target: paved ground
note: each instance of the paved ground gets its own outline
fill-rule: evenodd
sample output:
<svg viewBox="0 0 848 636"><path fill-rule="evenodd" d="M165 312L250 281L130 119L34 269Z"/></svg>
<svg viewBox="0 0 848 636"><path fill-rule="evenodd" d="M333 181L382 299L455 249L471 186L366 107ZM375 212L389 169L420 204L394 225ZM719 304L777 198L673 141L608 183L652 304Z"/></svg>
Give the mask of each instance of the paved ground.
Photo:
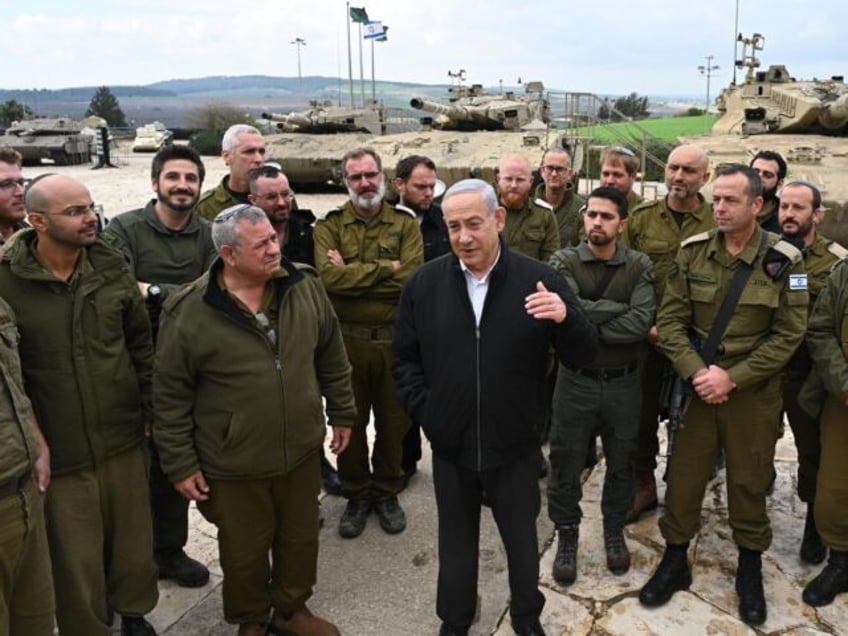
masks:
<svg viewBox="0 0 848 636"><path fill-rule="evenodd" d="M549 636L566 634L608 636L706 634L774 634L800 636L848 633L848 595L843 595L831 606L817 611L801 602L801 590L818 570L800 563L797 553L803 527L804 508L795 495L795 450L789 430L778 446L776 490L769 503L775 539L763 562L769 613L766 624L755 632L736 618L736 597L732 586L737 555L726 522L726 502L723 470L709 486L702 512L703 529L691 548L694 582L690 592L678 593L666 607L647 611L638 604L637 593L655 567L663 548L654 512L626 530L633 563L629 574L615 577L605 569L599 502L604 472L603 461L586 480L577 582L567 589L556 585L549 574L555 548L553 528L544 511L538 520L542 587L548 601L542 619ZM408 514L408 531L396 536L385 535L372 515L364 534L356 540L341 540L335 530L345 502L335 497L324 497L322 505L326 523L321 532L318 585L309 607L336 623L345 636L424 636L437 634L439 623L434 613L437 568L436 519L428 455L401 501ZM162 636L219 636L236 634L235 628L222 622L221 579L214 529L193 509L191 554L209 564L214 576L206 587L187 591L164 581L160 587L161 599L151 619ZM505 559L490 513L483 511L480 568L480 618L470 632L475 635L510 636Z"/></svg>

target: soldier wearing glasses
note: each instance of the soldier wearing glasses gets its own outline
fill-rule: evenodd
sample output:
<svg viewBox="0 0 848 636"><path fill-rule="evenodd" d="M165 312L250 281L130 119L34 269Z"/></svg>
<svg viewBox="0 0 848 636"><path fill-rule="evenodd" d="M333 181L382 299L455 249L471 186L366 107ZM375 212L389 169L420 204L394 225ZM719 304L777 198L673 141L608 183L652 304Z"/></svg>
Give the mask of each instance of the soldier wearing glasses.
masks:
<svg viewBox="0 0 848 636"><path fill-rule="evenodd" d="M125 257L97 236L97 219L89 191L79 182L66 176L51 174L33 180L26 193L25 202L33 228L22 231L7 243L0 267L0 293L16 313L20 335L19 350L25 385L50 450L52 477L45 508L57 606L56 619L62 636L110 636L110 607L122 615L122 636L150 636L156 633L143 616L155 606L158 596L144 441L151 417L153 347L147 309Z"/></svg>
<svg viewBox="0 0 848 636"><path fill-rule="evenodd" d="M312 614L306 605L317 577L319 460L326 429L322 396L333 435L330 449L339 454L346 448L355 411L348 362L334 309L313 270L297 267L282 257L276 232L262 209L247 204L227 208L213 222L212 237L219 256L206 274L168 299L162 312L155 379L155 438L165 471L183 497L197 501L200 512L218 528L225 620L239 625L239 636L298 633L332 636L339 632L332 624Z"/></svg>
<svg viewBox="0 0 848 636"><path fill-rule="evenodd" d="M20 154L13 149L6 147L0 147L0 248L17 230L27 227L25 220L26 214L24 203L24 191L25 181L22 175L21 168L22 159Z"/></svg>
<svg viewBox="0 0 848 636"><path fill-rule="evenodd" d="M360 536L373 506L385 533L399 533L406 528L405 516L396 496L403 488L402 443L408 428L408 420L397 398L391 373L393 324L396 316L402 286L423 261L423 241L414 214L391 206L383 200L386 188L380 158L371 148L359 148L346 153L341 164L350 200L318 222L315 229L315 258L317 269L338 315L349 358L353 367L353 381L357 412L350 449L338 459L342 491L348 502L340 521L339 532L344 539ZM375 419L376 438L370 460L366 432L372 409Z"/></svg>
<svg viewBox="0 0 848 636"><path fill-rule="evenodd" d="M546 151L543 156L540 171L544 183L537 186L535 193L536 200L546 201L553 209L558 224L561 248L579 243L579 237L581 226L581 217L580 210L587 201L576 193L576 188L572 182L573 174L570 154L564 149L560 148L553 148Z"/></svg>

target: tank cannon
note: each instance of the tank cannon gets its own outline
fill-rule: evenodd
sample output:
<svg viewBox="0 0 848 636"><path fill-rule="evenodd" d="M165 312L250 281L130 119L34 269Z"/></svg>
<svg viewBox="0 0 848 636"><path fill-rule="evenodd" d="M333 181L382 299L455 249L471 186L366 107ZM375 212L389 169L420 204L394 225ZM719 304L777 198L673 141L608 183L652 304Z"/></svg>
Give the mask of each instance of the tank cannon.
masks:
<svg viewBox="0 0 848 636"><path fill-rule="evenodd" d="M364 132L374 134L381 134L383 126L381 109L369 108L358 109L337 107L328 102L320 103L312 101L308 110L286 114L278 113L262 113L261 118L273 123L278 132L288 132L318 134Z"/></svg>

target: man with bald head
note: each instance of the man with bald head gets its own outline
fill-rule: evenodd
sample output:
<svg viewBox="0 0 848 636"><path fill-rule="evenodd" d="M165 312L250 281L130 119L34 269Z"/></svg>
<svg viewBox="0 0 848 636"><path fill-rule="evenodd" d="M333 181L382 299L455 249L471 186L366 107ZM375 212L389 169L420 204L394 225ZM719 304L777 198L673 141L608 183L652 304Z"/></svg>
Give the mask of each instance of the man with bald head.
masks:
<svg viewBox="0 0 848 636"><path fill-rule="evenodd" d="M542 158L540 172L544 183L537 186L535 193L536 200L546 201L552 208L556 218L559 231L561 247L576 245L579 243L582 217L580 211L587 201L576 193L576 187L572 182L573 174L571 157L567 150L560 147L554 147L545 151Z"/></svg>
<svg viewBox="0 0 848 636"><path fill-rule="evenodd" d="M121 636L150 636L156 633L143 616L154 608L158 598L144 442L150 425L153 349L148 312L137 284L123 255L98 237L94 204L86 187L68 176L52 174L37 178L26 191L25 202L32 228L23 230L7 243L0 264L0 294L16 313L20 336L19 351L26 389L51 452L52 481L47 495L45 510L57 606L56 617L61 636L110 636L110 608L122 615Z"/></svg>
<svg viewBox="0 0 848 636"><path fill-rule="evenodd" d="M497 185L500 205L506 210L505 226L501 234L508 247L541 261L547 262L554 252L560 248L560 239L558 223L552 205L542 199L531 199L531 192L533 184L532 168L529 160L526 156L518 154L508 154L499 162Z"/></svg>
<svg viewBox="0 0 848 636"><path fill-rule="evenodd" d="M639 205L632 211L625 236L625 245L647 254L654 266L654 283L657 306L661 305L668 275L681 242L692 236L710 230L714 225L711 205L699 192L709 179L709 161L705 152L697 146L685 144L677 147L670 153L665 168L665 181L668 191L665 197ZM643 395L641 423L633 463L637 491L627 515L627 524L636 521L642 512L656 508L658 504L654 471L657 465L656 459L659 449L657 434L660 408L659 404L660 380L666 358L657 348L657 331L655 325L648 331L649 351L644 364L642 381Z"/></svg>

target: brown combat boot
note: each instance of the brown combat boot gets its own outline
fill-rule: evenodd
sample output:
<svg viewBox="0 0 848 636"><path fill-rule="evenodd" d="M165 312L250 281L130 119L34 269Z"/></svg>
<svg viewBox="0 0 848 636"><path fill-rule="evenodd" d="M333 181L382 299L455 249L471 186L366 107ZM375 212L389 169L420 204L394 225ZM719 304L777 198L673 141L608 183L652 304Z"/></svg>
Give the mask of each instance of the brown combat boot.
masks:
<svg viewBox="0 0 848 636"><path fill-rule="evenodd" d="M620 575L626 573L630 567L630 554L623 533L623 529L619 527L608 527L604 526L604 542L606 555L607 567L609 571L616 575Z"/></svg>
<svg viewBox="0 0 848 636"><path fill-rule="evenodd" d="M644 512L656 509L658 505L657 491L655 477L653 471L640 471L635 473L635 483L636 487L633 501L626 512L625 525L636 522Z"/></svg>
<svg viewBox="0 0 848 636"><path fill-rule="evenodd" d="M304 604L287 619L281 614L275 610L267 632L273 636L295 634L299 636L340 636L340 632L336 626L325 620L312 614Z"/></svg>

